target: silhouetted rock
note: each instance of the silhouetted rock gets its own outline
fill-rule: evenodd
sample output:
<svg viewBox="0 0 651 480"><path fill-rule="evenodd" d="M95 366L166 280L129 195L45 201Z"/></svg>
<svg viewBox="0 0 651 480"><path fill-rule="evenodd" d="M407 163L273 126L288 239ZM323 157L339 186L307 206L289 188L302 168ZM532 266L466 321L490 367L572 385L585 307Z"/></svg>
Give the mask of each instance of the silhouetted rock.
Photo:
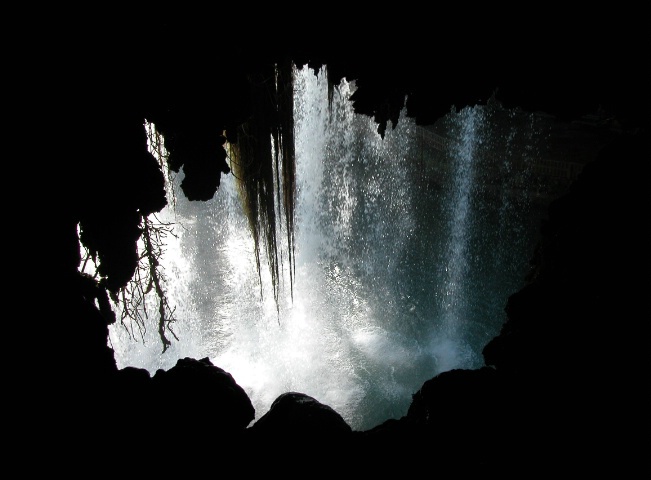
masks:
<svg viewBox="0 0 651 480"><path fill-rule="evenodd" d="M221 441L226 437L242 433L255 417L255 410L248 396L228 372L212 364L208 358L197 360L190 358L178 359L176 366L168 370L158 370L153 377L153 395L159 401L152 406L158 414L162 424L161 434L173 432L182 435L209 435L214 441Z"/></svg>
<svg viewBox="0 0 651 480"><path fill-rule="evenodd" d="M278 471L283 471L282 466L299 465L316 466L318 470L346 465L352 467L350 462L361 453L353 442L353 431L337 411L308 395L296 392L287 392L276 398L269 410L248 429L245 436L245 448L251 448L265 461L264 465Z"/></svg>
<svg viewBox="0 0 651 480"><path fill-rule="evenodd" d="M298 439L305 441L316 438L327 438L336 441L351 435L352 429L337 412L330 407L305 394L294 392L281 394L272 404L269 411L253 424L250 430L251 436L273 438L273 439L290 438Z"/></svg>

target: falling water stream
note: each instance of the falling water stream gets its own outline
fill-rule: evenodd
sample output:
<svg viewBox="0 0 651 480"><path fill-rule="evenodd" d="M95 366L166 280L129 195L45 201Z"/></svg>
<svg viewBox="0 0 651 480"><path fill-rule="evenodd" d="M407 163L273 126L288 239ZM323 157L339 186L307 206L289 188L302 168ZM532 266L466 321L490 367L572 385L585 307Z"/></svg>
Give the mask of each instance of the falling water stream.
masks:
<svg viewBox="0 0 651 480"><path fill-rule="evenodd" d="M495 127L496 115L486 106L453 111L441 122L437 138L444 140L445 148L434 148L424 140L426 131L404 115L381 139L371 118L354 114L349 98L355 86L342 80L330 109L325 78L306 69L296 71L295 100L297 183L295 283L290 295L287 255L281 247L283 270L278 307L274 300L268 268L262 264L262 295L248 223L243 214L234 177L224 176L216 196L208 202L189 202L179 194L175 208L162 211L160 217L175 224L176 237L170 237L164 259L168 294L178 322L173 327L178 337L164 355L153 324L143 339L130 336L121 325L111 326L110 339L119 367L134 366L150 370L169 369L182 357L205 358L230 373L251 398L258 420L282 392L303 392L338 411L354 430L367 430L387 420L405 415L413 395L427 379L453 368L477 368L483 365L482 348L502 328L506 298L522 286L543 212L517 184L525 179L527 153L516 149L517 137L535 135L535 125ZM514 115L499 111L507 119Z"/></svg>

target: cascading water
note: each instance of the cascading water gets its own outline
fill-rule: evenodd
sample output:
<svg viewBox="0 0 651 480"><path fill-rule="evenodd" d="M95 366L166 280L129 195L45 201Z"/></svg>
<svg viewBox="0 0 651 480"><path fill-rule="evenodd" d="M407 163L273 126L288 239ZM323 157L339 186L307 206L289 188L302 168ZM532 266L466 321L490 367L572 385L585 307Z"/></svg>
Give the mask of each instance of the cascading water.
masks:
<svg viewBox="0 0 651 480"><path fill-rule="evenodd" d="M463 349L464 345L458 341L463 338L464 325L467 315L465 310L468 296L473 294L463 290L468 287L465 281L468 275L469 265L468 259L471 222L472 192L474 185L474 171L475 149L477 142L476 124L480 121L478 111L469 109L462 112L460 139L450 149L454 156L452 177L447 180L451 186L446 203L451 210L451 214L446 220L443 255L445 255L442 265L444 269L443 281L440 288L442 296L440 322L444 328L443 332L437 332L431 340L430 348L435 353L439 369L446 370L472 366L477 362L471 349Z"/></svg>
<svg viewBox="0 0 651 480"><path fill-rule="evenodd" d="M482 365L481 349L502 327L506 298L521 286L540 218L510 199L507 183L486 182L478 168L491 143L502 152L490 167L503 170L504 182L512 182L509 135L498 136L504 144L497 145L487 128L488 110L477 107L448 115L440 138L447 139L446 150L435 152L423 145L421 128L403 115L395 129L388 128L384 140L377 134L375 122L353 112L349 97L354 86L342 81L330 110L325 75L316 76L307 69L296 71L295 100L297 180L295 283L290 297L285 251L278 307L275 302L266 264L262 266L262 297L250 232L241 207L234 178L225 177L213 201L192 203L179 196L175 209L162 212L163 219L177 223L176 237L169 237L165 259L168 296L175 309L177 339L164 355L154 327L138 343L119 325L111 327L110 340L120 367L135 366L154 371L173 367L179 357L210 358L212 363L229 372L251 397L258 420L282 392L302 391L337 410L354 430L367 430L387 420L405 415L413 395L427 379L452 368L476 368Z"/></svg>

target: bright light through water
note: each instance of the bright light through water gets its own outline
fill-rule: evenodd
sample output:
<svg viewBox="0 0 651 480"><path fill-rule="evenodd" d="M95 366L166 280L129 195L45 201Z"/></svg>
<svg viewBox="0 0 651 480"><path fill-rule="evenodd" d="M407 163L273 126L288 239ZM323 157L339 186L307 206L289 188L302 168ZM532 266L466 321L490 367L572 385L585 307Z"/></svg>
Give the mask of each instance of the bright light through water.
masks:
<svg viewBox="0 0 651 480"><path fill-rule="evenodd" d="M268 267L261 246L262 286L256 269L252 237L242 210L234 177L224 175L215 197L207 202L189 202L179 193L175 205L158 214L160 219L174 223L176 237L170 237L163 260L167 290L177 321L172 327L178 337L164 355L153 319L142 339L131 335L119 324L110 327L110 339L119 367L136 366L154 372L173 367L180 357L209 358L213 364L229 372L251 397L258 420L280 394L290 391L305 393L337 410L354 430L364 430L406 414L413 393L436 374L454 368L476 368L482 365L481 348L500 331L505 300L521 279L522 269L512 254L485 260L483 254L497 250L486 234L479 235L473 174L474 163L473 142L480 141L483 118L471 109L460 112L456 120L461 141L448 154L451 166L444 182L422 181L434 162L423 151L421 132L403 113L395 129L390 124L383 140L376 131L377 125L369 118L354 114L349 98L355 86L342 82L330 111L325 76L306 69L296 71L295 100L297 183L295 280L292 300L290 293L287 254L281 245L283 274L280 284L279 306L275 304ZM511 285L495 285L495 276L513 270ZM508 238L510 221L490 219ZM523 246L523 265L530 250ZM178 191L182 173L173 181Z"/></svg>

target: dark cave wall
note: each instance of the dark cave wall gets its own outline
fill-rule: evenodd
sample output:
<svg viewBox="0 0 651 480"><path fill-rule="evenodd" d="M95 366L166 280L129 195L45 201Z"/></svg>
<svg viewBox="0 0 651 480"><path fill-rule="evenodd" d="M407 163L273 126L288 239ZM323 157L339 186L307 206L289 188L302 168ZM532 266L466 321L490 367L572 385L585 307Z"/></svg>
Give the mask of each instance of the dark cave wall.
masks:
<svg viewBox="0 0 651 480"><path fill-rule="evenodd" d="M94 306L98 293L76 274L79 261L77 226L81 221L84 238L99 251L113 288L123 284L134 269L138 216L163 209L162 175L145 148L143 121L154 121L168 137L191 144L233 128L251 115L249 76L267 70L277 59L292 56L307 69L327 64L332 79L357 79L356 112L375 118L379 129L390 128L403 104L419 124L431 124L451 109L486 101L494 93L507 106L538 110L569 119L604 108L624 126L625 133L582 176L569 194L550 205L549 222L543 226L544 241L534 259L537 273L525 290L514 293L506 307L509 319L502 331L483 351L491 373L459 373L431 382L415 395L414 406L405 419L378 427L376 446L399 444L385 438L417 438L410 446L444 437L456 423L441 426L434 422L443 403L460 418L477 405L471 401L456 402L466 392L490 392L504 381L508 388L495 391L506 423L523 416L525 426L508 432L527 435L524 440L536 444L535 435L544 430L558 440L567 424L573 425L572 438L563 443L569 448L597 432L590 444L612 445L611 437L599 429L616 426L616 432L626 437L621 426L637 422L637 402L644 364L642 290L636 280L641 270L646 206L642 169L649 159L647 75L643 62L625 60L645 51L634 24L631 38L608 40L577 28L577 41L546 48L547 35L537 32L535 43L521 42L527 54L513 50L513 43L489 37L469 60L460 45L445 42L436 57L424 34L406 48L395 39L384 47L347 38L346 49L309 40L302 44L277 42L216 44L183 41L189 31L164 22L155 28L134 28L118 38L112 30L88 33L103 40L99 53L90 60L71 33L66 39L65 62L59 64L61 88L47 87L42 108L46 112L47 137L60 153L56 158L57 200L62 205L48 237L47 264L55 285L47 316L38 319L48 343L41 362L36 362L36 391L52 393L44 402L38 398L34 434L44 431L53 442L64 431L77 432L80 445L86 437L107 449L113 440L111 430L133 429L134 418L121 415L120 408L139 403L144 386L154 381L135 372L119 372L107 341L107 318ZM207 141L208 149L218 149L207 165L213 181L197 198L218 194L218 174L228 174L222 167L219 141ZM499 436L500 420L475 415L485 430L473 432L489 439ZM190 150L179 149L178 169L193 161ZM164 416L166 392L146 398L164 403L157 412ZM153 438L138 428L134 434L146 442ZM460 378L482 383L453 387ZM161 53L159 64L141 61ZM153 43L151 51L139 47L147 39ZM222 55L217 63L211 60L216 48ZM211 35L190 36L196 41ZM489 417L496 411L481 411Z"/></svg>

